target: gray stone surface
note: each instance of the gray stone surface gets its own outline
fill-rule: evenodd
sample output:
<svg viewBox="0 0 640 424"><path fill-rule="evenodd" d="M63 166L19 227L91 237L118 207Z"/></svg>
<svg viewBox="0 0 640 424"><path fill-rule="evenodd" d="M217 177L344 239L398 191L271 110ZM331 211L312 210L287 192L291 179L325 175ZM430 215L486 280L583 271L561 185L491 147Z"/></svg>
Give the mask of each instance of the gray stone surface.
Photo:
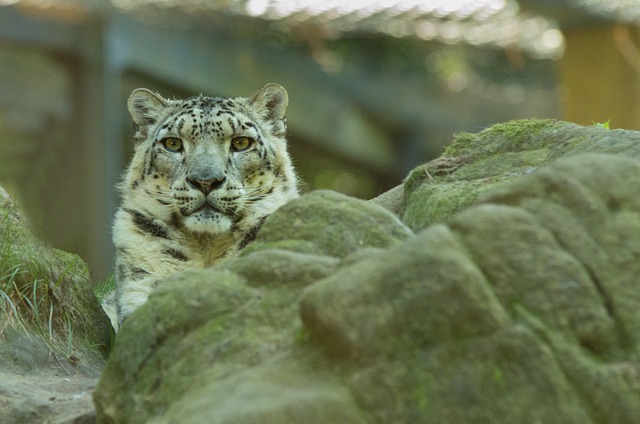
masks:
<svg viewBox="0 0 640 424"><path fill-rule="evenodd" d="M460 134L442 157L415 169L400 188L369 203L327 191L309 193L270 215L256 239L240 256L210 269L185 271L168 278L122 327L93 396L98 423L444 423L640 423L640 231L640 133L548 121L519 121L497 125L478 134ZM64 392L45 342L25 336L18 325L3 333L0 356L23 374L44 384L58 378L51 391L74 397L76 392ZM0 394L25 401L0 404L2 419L9 410L13 421L43 417L32 413L52 406L41 398L21 398L4 383L7 367L0 364ZM84 297L69 288L52 305L81 304ZM75 263L70 255L46 250L59 259L47 259L38 266ZM60 372L82 368L87 376L95 369L69 357ZM11 208L2 222L19 223L24 220ZM76 418L91 421L93 412L78 407ZM39 246L20 258L46 258ZM102 318L87 312L86 321L101 324ZM84 280L80 271L67 285ZM86 381L73 380L80 391Z"/></svg>
<svg viewBox="0 0 640 424"><path fill-rule="evenodd" d="M640 293L637 280L640 263L640 171L638 133L589 128L553 121L529 121L503 124L476 135L461 135L441 159L416 169L405 182L403 197L396 192L383 201L364 202L329 192L314 192L284 206L267 220L257 239L240 257L208 270L182 273L167 279L122 329L95 394L99 422L278 423L374 422L395 423L629 423L640 422L640 350L638 346ZM414 234L390 212L395 211L418 234Z"/></svg>

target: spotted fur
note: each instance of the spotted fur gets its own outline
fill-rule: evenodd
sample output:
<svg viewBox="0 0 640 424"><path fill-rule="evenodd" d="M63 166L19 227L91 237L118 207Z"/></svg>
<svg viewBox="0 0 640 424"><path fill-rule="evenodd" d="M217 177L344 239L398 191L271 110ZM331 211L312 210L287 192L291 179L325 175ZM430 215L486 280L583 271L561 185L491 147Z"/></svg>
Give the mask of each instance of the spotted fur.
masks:
<svg viewBox="0 0 640 424"><path fill-rule="evenodd" d="M195 97L185 100L168 100L146 89L137 89L129 96L128 107L135 127L135 151L119 189L122 197L121 206L115 215L113 238L116 249L116 316L111 321L118 325L138 307L144 303L159 281L175 272L189 268L204 268L230 257L252 240L265 217L298 194L296 176L288 154L285 137L286 127L285 113L288 101L287 92L278 84L268 84L248 98Z"/></svg>

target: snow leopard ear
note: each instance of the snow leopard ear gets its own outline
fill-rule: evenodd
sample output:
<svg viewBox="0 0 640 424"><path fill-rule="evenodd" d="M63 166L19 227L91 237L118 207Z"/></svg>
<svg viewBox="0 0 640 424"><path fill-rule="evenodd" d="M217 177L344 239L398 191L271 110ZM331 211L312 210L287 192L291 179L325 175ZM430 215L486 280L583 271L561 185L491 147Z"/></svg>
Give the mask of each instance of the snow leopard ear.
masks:
<svg viewBox="0 0 640 424"><path fill-rule="evenodd" d="M285 115L288 102L288 96L286 90L278 84L270 83L253 93L249 99L249 103L265 118L274 123L284 120Z"/></svg>
<svg viewBox="0 0 640 424"><path fill-rule="evenodd" d="M136 127L136 131L140 127L144 127L154 123L159 119L162 109L167 106L168 102L158 94L154 93L147 89L143 88L138 88L133 91L130 96L127 103L128 109Z"/></svg>

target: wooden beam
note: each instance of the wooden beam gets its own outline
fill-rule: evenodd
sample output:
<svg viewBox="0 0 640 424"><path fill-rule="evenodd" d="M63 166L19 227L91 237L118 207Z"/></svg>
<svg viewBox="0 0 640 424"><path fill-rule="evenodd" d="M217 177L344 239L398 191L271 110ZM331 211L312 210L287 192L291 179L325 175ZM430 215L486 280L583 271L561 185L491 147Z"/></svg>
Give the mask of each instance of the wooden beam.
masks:
<svg viewBox="0 0 640 424"><path fill-rule="evenodd" d="M81 39L81 30L76 26L72 24L37 18L25 13L14 6L0 6L0 41L15 44L20 44L63 53L70 54L75 53L78 43Z"/></svg>
<svg viewBox="0 0 640 424"><path fill-rule="evenodd" d="M279 82L286 86L290 97L288 116L290 130L307 140L378 170L386 172L393 171L396 160L391 136L358 106L330 88L332 84L327 76L319 70L316 64L295 54L222 34L198 31L187 32L158 27L146 26L120 15L118 19L119 55L126 68L167 82L193 92L229 96L248 95L268 82Z"/></svg>

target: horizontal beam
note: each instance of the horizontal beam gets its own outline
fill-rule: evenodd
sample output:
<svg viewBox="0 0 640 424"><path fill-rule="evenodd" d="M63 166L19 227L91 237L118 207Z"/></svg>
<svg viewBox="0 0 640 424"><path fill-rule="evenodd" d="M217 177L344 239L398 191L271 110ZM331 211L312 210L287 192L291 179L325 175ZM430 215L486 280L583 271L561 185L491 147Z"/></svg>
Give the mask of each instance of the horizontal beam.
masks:
<svg viewBox="0 0 640 424"><path fill-rule="evenodd" d="M290 104L287 115L290 130L297 135L348 158L368 165L381 171L392 172L396 162L391 137L356 105L331 89L331 82L311 60L298 54L275 49L254 41L250 42L223 34L200 31L185 32L163 27L146 26L121 15L118 19L118 30L110 33L118 37L116 53L123 68L150 76L191 91L224 96L247 96L267 82L278 82L285 86L289 94Z"/></svg>
<svg viewBox="0 0 640 424"><path fill-rule="evenodd" d="M76 25L63 23L31 16L23 10L19 10L14 6L0 6L0 43L8 42L14 44L21 44L43 49L51 50L67 54L74 54L82 37L80 28Z"/></svg>

